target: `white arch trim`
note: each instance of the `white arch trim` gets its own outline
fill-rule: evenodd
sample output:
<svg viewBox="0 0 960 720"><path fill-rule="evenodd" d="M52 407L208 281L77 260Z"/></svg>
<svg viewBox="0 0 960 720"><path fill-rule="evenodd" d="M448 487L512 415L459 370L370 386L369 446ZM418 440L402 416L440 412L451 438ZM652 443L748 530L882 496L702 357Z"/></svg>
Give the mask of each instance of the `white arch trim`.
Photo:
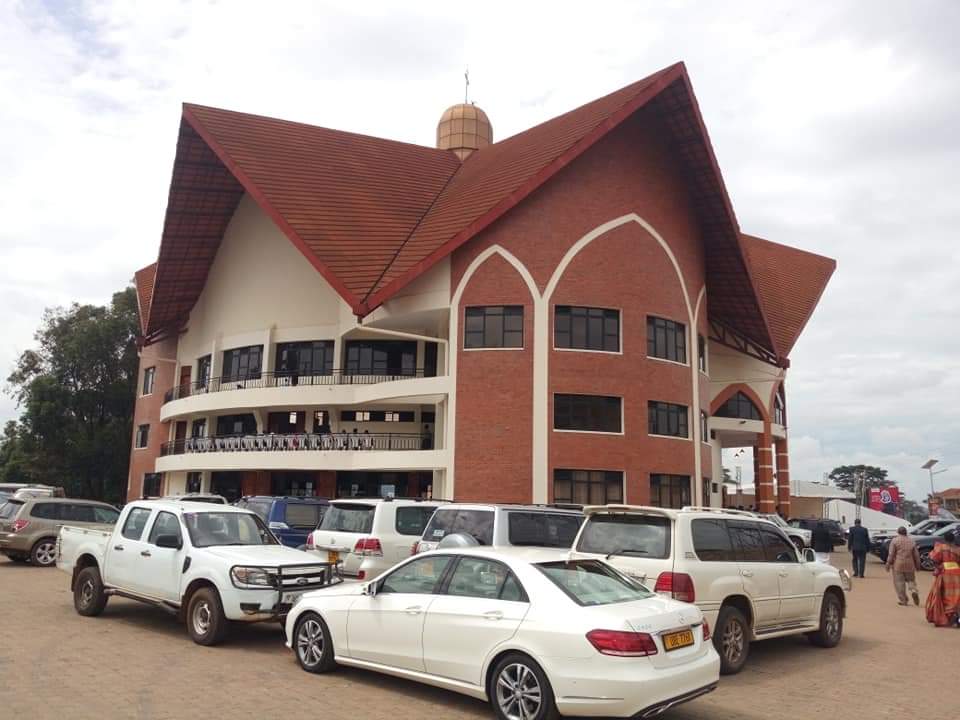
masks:
<svg viewBox="0 0 960 720"><path fill-rule="evenodd" d="M460 302L467 286L472 277L482 264L495 255L501 256L516 270L524 281L533 300L535 317L541 298L535 282L527 267L514 255L499 245L492 245L481 252L471 261L459 282L452 296L447 360L451 384L451 390L449 394L446 428L446 446L449 450L450 464L446 472L444 495L454 499L455 477L455 453L456 411L458 388L457 377L459 349ZM534 468L537 464L538 450L536 437L534 437L533 449ZM534 395L534 425L536 422L537 399ZM537 348L535 340L534 347L534 365L536 369ZM546 455L546 446L539 450L539 454ZM534 486L537 481L534 475Z"/></svg>

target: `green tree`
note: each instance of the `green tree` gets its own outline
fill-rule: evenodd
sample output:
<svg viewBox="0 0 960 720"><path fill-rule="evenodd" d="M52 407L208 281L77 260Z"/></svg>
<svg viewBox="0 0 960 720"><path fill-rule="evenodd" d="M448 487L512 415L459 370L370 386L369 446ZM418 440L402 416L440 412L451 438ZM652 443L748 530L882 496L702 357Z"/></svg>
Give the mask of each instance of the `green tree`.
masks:
<svg viewBox="0 0 960 720"><path fill-rule="evenodd" d="M904 519L913 524L915 524L928 517L929 514L927 506L905 498L901 498L900 508Z"/></svg>
<svg viewBox="0 0 960 720"><path fill-rule="evenodd" d="M857 481L862 478L866 489L861 500L863 506L867 506L869 502L869 488L888 487L895 484L887 480L888 471L883 468L861 464L835 467L828 476L838 488L854 493L857 493Z"/></svg>
<svg viewBox="0 0 960 720"><path fill-rule="evenodd" d="M138 314L135 290L131 287L114 295L109 306L79 305L48 309L35 336L37 347L22 353L8 379L11 394L17 399L21 412L20 420L6 427L0 443L0 477L20 477L66 488L67 495L116 501L123 499L131 443L132 417L138 368L137 348Z"/></svg>

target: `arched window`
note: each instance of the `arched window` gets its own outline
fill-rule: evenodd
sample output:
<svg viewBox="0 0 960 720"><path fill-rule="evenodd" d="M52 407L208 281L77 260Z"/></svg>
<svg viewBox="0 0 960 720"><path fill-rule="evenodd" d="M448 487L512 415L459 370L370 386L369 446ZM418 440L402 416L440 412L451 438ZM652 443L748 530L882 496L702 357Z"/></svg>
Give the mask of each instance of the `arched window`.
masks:
<svg viewBox="0 0 960 720"><path fill-rule="evenodd" d="M738 391L725 402L713 415L721 417L747 419L754 420L762 420L762 415L750 398L741 391Z"/></svg>

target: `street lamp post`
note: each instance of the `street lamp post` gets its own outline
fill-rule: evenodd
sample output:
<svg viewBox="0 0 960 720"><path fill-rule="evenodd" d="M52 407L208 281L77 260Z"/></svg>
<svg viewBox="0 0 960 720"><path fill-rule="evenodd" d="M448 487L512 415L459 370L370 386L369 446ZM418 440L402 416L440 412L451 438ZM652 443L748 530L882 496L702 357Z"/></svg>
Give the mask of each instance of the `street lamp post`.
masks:
<svg viewBox="0 0 960 720"><path fill-rule="evenodd" d="M930 479L931 493L931 501L935 495L934 480L933 482L934 475L942 473L948 470L950 468L942 468L939 470L934 471L933 467L940 462L936 459L931 458L920 467L927 470L928 470Z"/></svg>

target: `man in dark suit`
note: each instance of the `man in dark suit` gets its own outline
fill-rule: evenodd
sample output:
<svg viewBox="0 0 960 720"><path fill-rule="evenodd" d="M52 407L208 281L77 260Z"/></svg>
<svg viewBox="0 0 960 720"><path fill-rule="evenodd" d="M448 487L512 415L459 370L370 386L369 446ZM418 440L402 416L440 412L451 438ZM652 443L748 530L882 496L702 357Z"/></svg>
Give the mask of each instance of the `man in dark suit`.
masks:
<svg viewBox="0 0 960 720"><path fill-rule="evenodd" d="M851 552L853 557L853 573L854 577L864 578L866 560L866 556L870 546L870 538L868 530L862 526L860 519L855 519L853 528L850 528L848 535L848 548Z"/></svg>

